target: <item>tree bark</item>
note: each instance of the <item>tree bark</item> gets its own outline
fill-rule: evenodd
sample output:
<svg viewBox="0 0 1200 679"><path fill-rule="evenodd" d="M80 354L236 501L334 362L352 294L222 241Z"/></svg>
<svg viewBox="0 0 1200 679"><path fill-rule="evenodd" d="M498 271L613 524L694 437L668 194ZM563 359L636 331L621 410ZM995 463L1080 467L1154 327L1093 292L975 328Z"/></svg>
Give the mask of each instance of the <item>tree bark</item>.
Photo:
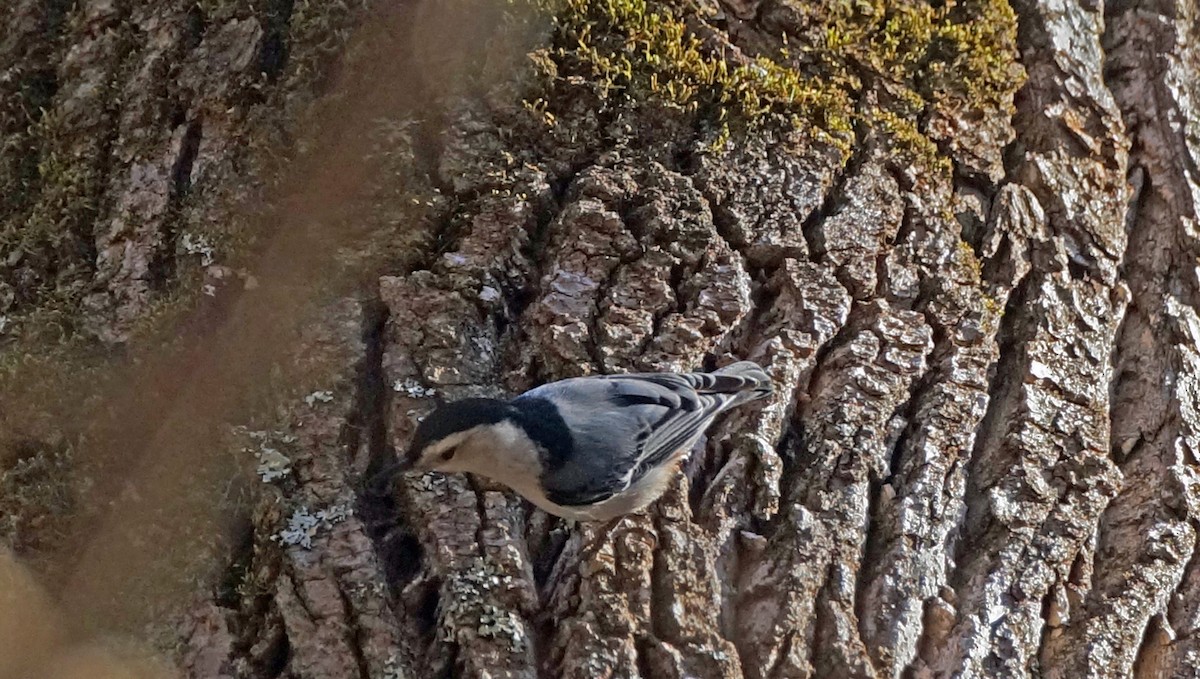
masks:
<svg viewBox="0 0 1200 679"><path fill-rule="evenodd" d="M1200 4L1115 2L811 3L771 0L486 3L415 1L386 7L295 2L10 2L0 54L0 188L0 332L6 332L0 401L0 534L53 597L4 560L16 604L0 615L0 645L34 637L0 673L26 671L79 639L118 631L150 643L188 677L1093 677L1184 678L1200 673L1200 559L1196 558L1200 492L1200 282L1196 278L1200 117ZM778 391L718 421L667 495L650 510L607 526L561 522L482 478L435 475L372 483L437 398L514 394L544 381L591 373L709 368L743 357L762 364ZM79 621L20 627L55 606Z"/></svg>

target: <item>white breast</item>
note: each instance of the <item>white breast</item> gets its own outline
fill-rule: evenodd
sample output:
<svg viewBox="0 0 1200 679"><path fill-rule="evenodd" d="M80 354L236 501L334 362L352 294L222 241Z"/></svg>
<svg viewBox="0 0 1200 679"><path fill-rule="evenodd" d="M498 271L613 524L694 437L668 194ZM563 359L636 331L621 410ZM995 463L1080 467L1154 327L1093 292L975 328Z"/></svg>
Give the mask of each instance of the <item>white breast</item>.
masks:
<svg viewBox="0 0 1200 679"><path fill-rule="evenodd" d="M588 507L584 510L592 520L604 521L626 514L638 512L659 498L666 490L675 478L677 465L671 463L649 470L645 475L626 490L604 501Z"/></svg>
<svg viewBox="0 0 1200 679"><path fill-rule="evenodd" d="M577 521L605 521L642 510L660 497L674 479L677 468L677 464L668 464L649 471L628 489L604 501L590 505L569 507L556 504L548 500L536 486L528 492L513 487L534 504L551 514Z"/></svg>
<svg viewBox="0 0 1200 679"><path fill-rule="evenodd" d="M472 437L468 445L462 446L458 455L464 470L485 476L510 487L536 506L553 515L577 521L604 521L641 510L660 497L674 478L679 461L688 450L683 448L673 461L649 471L625 491L606 500L592 505L567 507L551 502L542 491L540 485L541 466L538 448L518 427L506 422L485 429L486 434Z"/></svg>

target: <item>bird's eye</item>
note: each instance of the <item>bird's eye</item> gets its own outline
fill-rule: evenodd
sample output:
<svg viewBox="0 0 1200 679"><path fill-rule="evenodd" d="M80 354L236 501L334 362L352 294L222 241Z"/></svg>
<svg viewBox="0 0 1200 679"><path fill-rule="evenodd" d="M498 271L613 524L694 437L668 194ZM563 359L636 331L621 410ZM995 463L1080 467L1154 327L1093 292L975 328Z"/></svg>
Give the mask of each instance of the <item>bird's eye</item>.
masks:
<svg viewBox="0 0 1200 679"><path fill-rule="evenodd" d="M452 448L441 453L440 456L441 460L446 461L450 461L454 456L456 452L456 449Z"/></svg>

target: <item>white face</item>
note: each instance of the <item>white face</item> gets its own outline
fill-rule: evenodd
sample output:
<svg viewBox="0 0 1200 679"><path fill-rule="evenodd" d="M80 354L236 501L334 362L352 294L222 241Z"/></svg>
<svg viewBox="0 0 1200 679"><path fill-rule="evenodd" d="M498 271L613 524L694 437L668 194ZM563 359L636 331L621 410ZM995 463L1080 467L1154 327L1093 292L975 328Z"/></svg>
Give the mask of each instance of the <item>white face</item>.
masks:
<svg viewBox="0 0 1200 679"><path fill-rule="evenodd" d="M479 433L480 426L464 431L455 433L434 443L423 450L419 459L414 466L415 469L426 471L436 471L449 473L469 471L464 464L469 456L471 445L466 445L472 437Z"/></svg>
<svg viewBox="0 0 1200 679"><path fill-rule="evenodd" d="M481 425L449 436L427 447L414 466L415 470L454 473L465 472L479 474L523 490L536 480L541 471L537 450L521 430L508 422L495 425Z"/></svg>

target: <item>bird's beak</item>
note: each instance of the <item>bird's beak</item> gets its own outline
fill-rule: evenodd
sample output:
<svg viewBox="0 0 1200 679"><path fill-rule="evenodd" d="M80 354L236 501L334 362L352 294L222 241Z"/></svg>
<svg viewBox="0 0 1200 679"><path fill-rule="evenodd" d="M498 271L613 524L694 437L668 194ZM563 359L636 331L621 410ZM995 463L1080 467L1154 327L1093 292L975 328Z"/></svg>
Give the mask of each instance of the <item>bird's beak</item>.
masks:
<svg viewBox="0 0 1200 679"><path fill-rule="evenodd" d="M390 487L394 479L398 476L406 473L412 471L412 466L407 457L392 461L373 475L369 483L369 486L382 489Z"/></svg>
<svg viewBox="0 0 1200 679"><path fill-rule="evenodd" d="M427 471L426 467L421 463L420 456L414 451L407 451L402 460L398 462L399 468L397 473L405 473L422 472Z"/></svg>

